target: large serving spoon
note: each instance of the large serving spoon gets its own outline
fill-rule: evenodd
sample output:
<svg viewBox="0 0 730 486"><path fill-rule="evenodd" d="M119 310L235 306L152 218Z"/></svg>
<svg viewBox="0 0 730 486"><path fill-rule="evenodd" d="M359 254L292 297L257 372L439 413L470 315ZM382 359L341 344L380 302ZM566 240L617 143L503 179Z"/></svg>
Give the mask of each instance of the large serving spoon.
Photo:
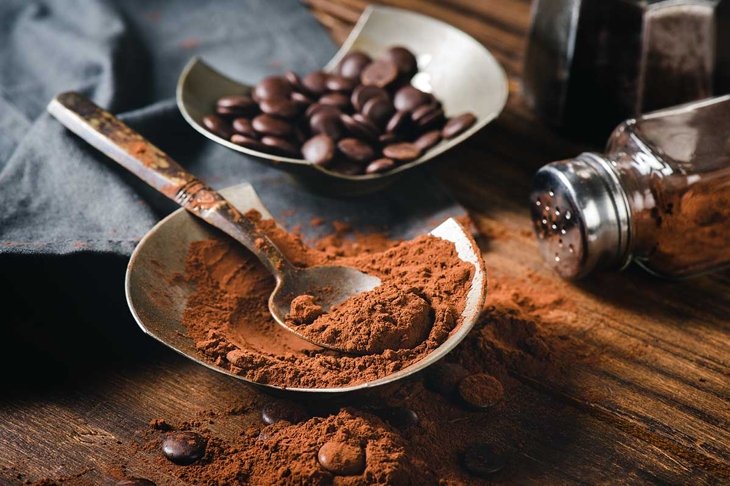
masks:
<svg viewBox="0 0 730 486"><path fill-rule="evenodd" d="M292 301L298 295L309 294L326 311L356 294L370 290L380 285L380 279L347 266L316 266L301 268L292 264L266 234L257 227L255 221L240 212L221 195L188 172L170 157L114 116L78 93L70 92L55 96L47 110L67 128L194 215L227 234L250 250L276 278L276 285L268 301L269 309L276 322L303 339L325 348L340 350L330 344L317 342L286 323Z"/></svg>

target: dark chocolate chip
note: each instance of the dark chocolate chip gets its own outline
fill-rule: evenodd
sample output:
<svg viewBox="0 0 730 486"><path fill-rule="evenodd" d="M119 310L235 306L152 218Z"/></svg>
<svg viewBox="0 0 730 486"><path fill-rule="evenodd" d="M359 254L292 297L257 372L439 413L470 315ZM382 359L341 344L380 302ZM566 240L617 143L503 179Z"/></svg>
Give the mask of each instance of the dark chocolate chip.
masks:
<svg viewBox="0 0 730 486"><path fill-rule="evenodd" d="M359 79L363 69L372 62L372 59L365 53L358 51L351 51L343 57L339 64L338 70L340 75L358 80Z"/></svg>
<svg viewBox="0 0 730 486"><path fill-rule="evenodd" d="M412 143L404 142L388 145L383 148L383 155L398 162L408 162L417 159L421 154L421 150Z"/></svg>
<svg viewBox="0 0 730 486"><path fill-rule="evenodd" d="M385 57L394 64L397 68L399 75L409 79L418 71L417 59L413 53L405 47L396 46L389 49L388 50Z"/></svg>
<svg viewBox="0 0 730 486"><path fill-rule="evenodd" d="M442 137L449 139L455 137L471 127L476 121L475 115L471 113L465 113L448 120L442 130Z"/></svg>
<svg viewBox="0 0 730 486"><path fill-rule="evenodd" d="M293 157L298 157L300 154L299 147L293 143L283 138L272 136L265 136L261 138L261 142L275 152L282 155Z"/></svg>
<svg viewBox="0 0 730 486"><path fill-rule="evenodd" d="M498 472L504 468L505 464L504 458L500 455L495 453L489 444L483 443L477 443L470 446L462 453L462 465L467 471L474 475L482 477L488 477Z"/></svg>
<svg viewBox="0 0 730 486"><path fill-rule="evenodd" d="M407 127L411 121L410 112L404 111L397 111L391 118L386 125L386 132L391 133L396 133L404 131Z"/></svg>
<svg viewBox="0 0 730 486"><path fill-rule="evenodd" d="M429 94L421 91L414 87L409 85L402 88L397 91L394 97L394 105L397 110L412 111L421 106L431 102L432 98Z"/></svg>
<svg viewBox="0 0 730 486"><path fill-rule="evenodd" d="M301 151L305 159L317 165L325 165L333 159L335 151L335 145L333 139L324 134L320 134L313 137L303 144Z"/></svg>
<svg viewBox="0 0 730 486"><path fill-rule="evenodd" d="M362 114L379 127L384 127L395 112L393 105L387 98L379 97L375 97L366 102L362 110Z"/></svg>
<svg viewBox="0 0 730 486"><path fill-rule="evenodd" d="M314 134L326 134L336 141L343 137L344 131L340 117L341 115L340 111L334 107L326 107L315 112L311 117L309 121L311 132Z"/></svg>
<svg viewBox="0 0 730 486"><path fill-rule="evenodd" d="M277 98L266 100L262 100L259 105L262 112L271 115L283 118L294 118L299 114L302 108L302 104L296 102L291 99Z"/></svg>
<svg viewBox="0 0 730 486"><path fill-rule="evenodd" d="M251 97L243 95L232 95L230 96L225 96L219 99L216 104L216 112L221 115L228 116L247 116L255 114L258 110L257 104Z"/></svg>
<svg viewBox="0 0 730 486"><path fill-rule="evenodd" d="M365 170L365 174L372 174L385 172L394 168L397 164L391 159L385 158L381 158L375 160L368 164Z"/></svg>
<svg viewBox="0 0 730 486"><path fill-rule="evenodd" d="M353 136L370 141L376 141L379 135L377 127L368 121L363 119L362 117L355 118L357 114L352 116L345 114L340 114L340 120L344 126Z"/></svg>
<svg viewBox="0 0 730 486"><path fill-rule="evenodd" d="M458 392L461 399L470 407L476 409L486 409L492 407L503 399L504 391L501 382L491 375L484 373L477 373L465 377L461 380L458 386Z"/></svg>
<svg viewBox="0 0 730 486"><path fill-rule="evenodd" d="M202 122L206 129L207 129L214 134L222 138L229 139L234 131L229 124L224 120L220 117L216 115L208 115L202 118Z"/></svg>
<svg viewBox="0 0 730 486"><path fill-rule="evenodd" d="M337 143L338 150L349 159L361 163L366 163L372 160L375 156L375 152L371 146L359 139L355 138L344 138Z"/></svg>
<svg viewBox="0 0 730 486"><path fill-rule="evenodd" d="M320 71L316 71L306 75L302 80L302 84L305 89L310 93L318 96L324 94L326 90L326 84L328 76L327 73Z"/></svg>
<svg viewBox="0 0 730 486"><path fill-rule="evenodd" d="M143 478L128 478L117 482L115 486L156 486L156 483L150 480Z"/></svg>
<svg viewBox="0 0 730 486"><path fill-rule="evenodd" d="M356 111L362 111L366 102L376 97L381 97L387 99L389 99L388 93L384 89L374 86L359 85L353 92L351 98L351 102Z"/></svg>
<svg viewBox="0 0 730 486"><path fill-rule="evenodd" d="M193 463L203 457L207 444L207 440L198 433L189 432L175 432L167 434L162 443L162 451L166 458L175 463L181 465L188 465Z"/></svg>
<svg viewBox="0 0 730 486"><path fill-rule="evenodd" d="M422 152L426 151L437 145L442 139L441 132L438 130L433 130L423 134L413 142Z"/></svg>
<svg viewBox="0 0 730 486"><path fill-rule="evenodd" d="M276 98L287 98L290 96L292 89L290 82L284 77L280 76L268 76L257 84L254 90L254 97L258 102L265 100Z"/></svg>
<svg viewBox="0 0 730 486"><path fill-rule="evenodd" d="M334 106L342 110L344 110L348 108L350 104L349 97L341 93L329 93L320 97L318 101L319 104L330 106Z"/></svg>
<svg viewBox="0 0 730 486"><path fill-rule="evenodd" d="M251 121L245 118L237 118L233 120L232 127L236 132L249 137L254 138L257 136L255 131L252 125Z"/></svg>
<svg viewBox="0 0 730 486"><path fill-rule="evenodd" d="M430 105L425 105L418 108L411 113L411 118L416 125L424 129L429 128L440 121L443 121L444 113L442 109L436 106Z"/></svg>
<svg viewBox="0 0 730 486"><path fill-rule="evenodd" d="M357 80L347 77L339 75L330 75L326 81L326 86L328 90L338 92L342 92L349 93L358 85Z"/></svg>
<svg viewBox="0 0 730 486"><path fill-rule="evenodd" d="M462 379L469 375L468 371L461 366L455 363L445 362L438 362L425 370L425 379L424 383L426 387L433 391L446 395L450 395L454 393Z"/></svg>
<svg viewBox="0 0 730 486"><path fill-rule="evenodd" d="M261 151L266 151L266 146L262 144L259 140L248 136L236 133L231 136L230 141L235 144L254 150Z"/></svg>
<svg viewBox="0 0 730 486"><path fill-rule="evenodd" d="M388 60L381 59L373 62L366 67L361 74L361 83L368 86L374 86L384 88L388 86L394 82L398 76L398 70L395 64Z"/></svg>
<svg viewBox="0 0 730 486"><path fill-rule="evenodd" d="M252 120L252 125L256 132L266 135L282 137L287 137L293 133L293 126L288 122L279 118L274 117L270 115L264 114L256 117Z"/></svg>
<svg viewBox="0 0 730 486"><path fill-rule="evenodd" d="M327 442L319 449L317 457L320 464L323 468L337 475L346 476L360 474L365 468L365 452L360 445L332 440Z"/></svg>
<svg viewBox="0 0 730 486"><path fill-rule="evenodd" d="M419 421L419 417L414 411L408 408L400 406L396 406L394 407L387 407L375 410L375 414L377 415L394 427L404 429L417 425Z"/></svg>
<svg viewBox="0 0 730 486"><path fill-rule="evenodd" d="M293 424L307 420L310 416L305 409L300 405L294 402L276 401L265 405L262 409L262 420L265 424L270 425L280 421L286 421Z"/></svg>

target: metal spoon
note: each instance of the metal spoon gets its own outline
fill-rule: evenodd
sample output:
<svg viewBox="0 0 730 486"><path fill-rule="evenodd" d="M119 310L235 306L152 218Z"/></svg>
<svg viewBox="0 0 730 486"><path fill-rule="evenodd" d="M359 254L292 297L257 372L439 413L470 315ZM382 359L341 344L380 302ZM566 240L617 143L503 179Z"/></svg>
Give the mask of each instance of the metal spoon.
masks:
<svg viewBox="0 0 730 486"><path fill-rule="evenodd" d="M125 124L78 93L70 92L58 95L48 106L48 111L70 130L190 212L240 242L254 254L275 277L276 285L268 301L269 309L277 323L304 339L322 347L340 350L299 333L296 328L287 325L286 318L289 313L291 301L297 296L304 294L312 295L325 311L358 293L370 290L380 285L380 279L350 267L340 266L318 266L299 268L292 264L266 234L258 229L254 221L240 212L221 195L189 173L167 155Z"/></svg>

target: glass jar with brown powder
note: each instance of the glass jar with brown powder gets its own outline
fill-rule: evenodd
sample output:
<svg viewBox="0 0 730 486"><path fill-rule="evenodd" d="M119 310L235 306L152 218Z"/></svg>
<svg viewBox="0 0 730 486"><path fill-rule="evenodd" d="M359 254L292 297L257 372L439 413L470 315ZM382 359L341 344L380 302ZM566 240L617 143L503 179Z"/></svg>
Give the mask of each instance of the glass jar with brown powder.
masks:
<svg viewBox="0 0 730 486"><path fill-rule="evenodd" d="M730 96L723 96L659 111L626 121L614 129L604 154L584 153L575 158L552 163L541 168L535 176L531 200L532 217L541 252L547 261L565 278L579 278L598 268L621 268L633 260L652 273L670 277L687 277L730 266Z"/></svg>

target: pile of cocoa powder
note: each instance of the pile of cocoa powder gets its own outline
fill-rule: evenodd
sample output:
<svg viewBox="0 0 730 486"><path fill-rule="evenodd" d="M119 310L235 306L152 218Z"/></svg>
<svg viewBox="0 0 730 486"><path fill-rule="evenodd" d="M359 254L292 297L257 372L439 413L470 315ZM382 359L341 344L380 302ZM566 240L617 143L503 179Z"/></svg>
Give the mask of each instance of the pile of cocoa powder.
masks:
<svg viewBox="0 0 730 486"><path fill-rule="evenodd" d="M303 332L324 343L336 345L369 354L342 354L313 345L278 325L269 313L267 301L274 288L274 279L255 257L236 243L224 238L193 242L187 260L185 279L195 287L183 315L183 321L202 356L216 365L259 383L291 388L324 388L350 386L382 378L418 362L444 342L459 324L473 275L473 266L459 259L453 243L430 235L421 236L411 241L396 243L383 252L358 251L360 246L348 255L335 248L314 249L306 246L298 236L284 231L271 220L261 220L259 213L249 213L294 264L304 266L330 263L351 266L381 279L381 285L372 291L360 294L337 306L328 313L301 325ZM314 304L298 305L299 312L310 313Z"/></svg>
<svg viewBox="0 0 730 486"><path fill-rule="evenodd" d="M211 404L209 409L191 415L186 422L170 423L160 419L151 420L149 429L141 432L141 443L125 444L119 471L127 478L138 476L140 470L154 470L153 482L133 484L168 484L171 477L184 484L219 485L258 484L435 484L452 485L489 484L508 478L519 481L521 469L517 458L506 455L504 444L514 441L514 418L526 414L532 417L543 413L535 403L530 410L520 410L524 391L514 374L535 379L551 375L564 380L578 361L590 358L565 324L577 318L573 305L562 298L560 291L532 273L516 277L490 268L490 288L482 319L456 349L436 364L406 380L369 390L322 398L294 393L276 397L248 388L237 403ZM231 267L224 262L237 259L222 240L209 240L191 249L188 276L203 275L192 261L214 263L208 282L220 282L228 289L244 290L240 272L253 272L259 280L249 284L248 291L268 289L269 276L252 260L235 272L214 271ZM403 247L380 234L358 235L349 239L347 227L339 226L334 234L317 242L313 251L329 261L342 258L372 258L381 251ZM219 324L238 312L262 311L253 302L240 302L241 295L212 299L197 291L189 303L188 318L207 316ZM189 465L178 465L165 458L160 446L166 438L181 431L198 434L206 445L201 457ZM310 254L299 238L289 236L276 242L290 254ZM294 353L300 352L284 332L274 335L277 345ZM264 334L251 334L249 344L264 346ZM197 250L206 249L205 259Z"/></svg>

